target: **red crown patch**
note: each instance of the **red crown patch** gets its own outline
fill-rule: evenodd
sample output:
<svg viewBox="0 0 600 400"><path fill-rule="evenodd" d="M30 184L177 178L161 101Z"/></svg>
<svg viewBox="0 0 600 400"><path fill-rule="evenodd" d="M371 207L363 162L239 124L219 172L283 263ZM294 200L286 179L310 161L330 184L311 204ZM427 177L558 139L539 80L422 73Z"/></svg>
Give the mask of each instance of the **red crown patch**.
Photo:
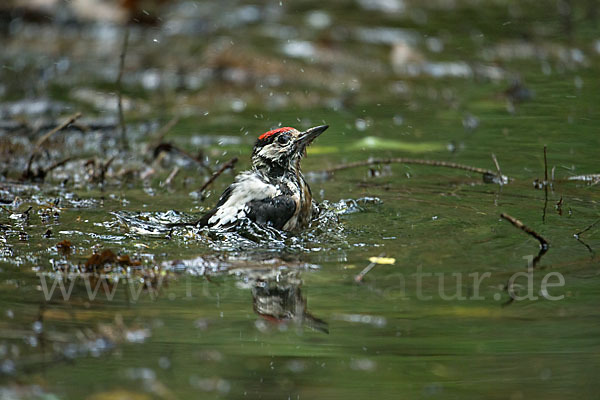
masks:
<svg viewBox="0 0 600 400"><path fill-rule="evenodd" d="M284 132L289 131L295 129L291 127L283 127L281 128L275 129L262 134L263 135L260 135L258 139L261 140L267 139L268 138L273 135Z"/></svg>

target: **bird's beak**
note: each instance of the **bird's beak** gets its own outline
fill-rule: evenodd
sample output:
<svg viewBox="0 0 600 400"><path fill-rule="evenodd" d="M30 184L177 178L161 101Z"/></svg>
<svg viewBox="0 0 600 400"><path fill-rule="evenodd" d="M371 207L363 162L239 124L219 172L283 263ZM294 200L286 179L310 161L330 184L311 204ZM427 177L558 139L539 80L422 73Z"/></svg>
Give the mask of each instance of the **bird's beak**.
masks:
<svg viewBox="0 0 600 400"><path fill-rule="evenodd" d="M304 132L296 139L295 144L297 151L301 151L305 149L309 144L329 127L328 125L323 125L315 127L309 129Z"/></svg>

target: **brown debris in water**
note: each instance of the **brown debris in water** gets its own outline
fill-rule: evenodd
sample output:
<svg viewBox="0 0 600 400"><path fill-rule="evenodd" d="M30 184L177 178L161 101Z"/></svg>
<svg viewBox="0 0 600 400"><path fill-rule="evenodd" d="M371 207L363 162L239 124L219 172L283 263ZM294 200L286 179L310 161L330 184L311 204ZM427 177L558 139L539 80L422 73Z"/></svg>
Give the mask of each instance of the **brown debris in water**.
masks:
<svg viewBox="0 0 600 400"><path fill-rule="evenodd" d="M71 254L72 250L72 243L68 240L64 240L56 244L56 247L59 253L66 256Z"/></svg>
<svg viewBox="0 0 600 400"><path fill-rule="evenodd" d="M99 268L104 268L108 265L113 264L117 264L124 267L131 266L140 266L141 262L138 260L132 260L129 255L121 255L117 256L114 252L108 249L104 249L101 253L95 253L90 256L86 262L85 265L86 270L90 271Z"/></svg>

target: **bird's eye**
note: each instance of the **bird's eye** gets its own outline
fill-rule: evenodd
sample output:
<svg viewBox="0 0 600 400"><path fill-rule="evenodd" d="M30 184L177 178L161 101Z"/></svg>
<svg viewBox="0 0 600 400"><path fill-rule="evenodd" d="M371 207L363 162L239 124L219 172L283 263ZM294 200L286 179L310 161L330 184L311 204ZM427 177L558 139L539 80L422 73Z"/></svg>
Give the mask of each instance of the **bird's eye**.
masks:
<svg viewBox="0 0 600 400"><path fill-rule="evenodd" d="M282 145L286 145L289 141L290 139L288 135L282 135L277 138L278 143Z"/></svg>

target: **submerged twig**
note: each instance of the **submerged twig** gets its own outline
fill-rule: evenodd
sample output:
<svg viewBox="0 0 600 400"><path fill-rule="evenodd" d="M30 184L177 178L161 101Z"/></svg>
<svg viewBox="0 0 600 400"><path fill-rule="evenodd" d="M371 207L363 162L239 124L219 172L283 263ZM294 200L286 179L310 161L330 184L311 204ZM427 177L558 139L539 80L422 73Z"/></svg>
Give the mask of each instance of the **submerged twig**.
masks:
<svg viewBox="0 0 600 400"><path fill-rule="evenodd" d="M199 192L201 193L210 185L226 170L234 167L238 160L238 159L239 158L235 157L230 160L222 165L220 169L213 174L204 184L200 189Z"/></svg>
<svg viewBox="0 0 600 400"><path fill-rule="evenodd" d="M121 139L123 149L128 149L128 144L126 134L126 126L124 116L122 100L122 84L121 84L124 71L125 59L127 51L129 38L129 30L126 26L123 39L122 50L120 54L119 63L119 69L116 83L117 91L118 110Z"/></svg>
<svg viewBox="0 0 600 400"><path fill-rule="evenodd" d="M548 241L542 236L531 228L525 225L519 220L503 212L500 216L508 221L514 226L522 230L526 233L538 240L540 244L542 249L548 249L549 245Z"/></svg>
<svg viewBox="0 0 600 400"><path fill-rule="evenodd" d="M394 163L411 164L424 165L464 170L481 174L485 182L492 183L498 182L507 183L510 178L490 170L451 162L441 161L437 160L417 159L398 157L400 158L378 159L371 159L343 164L321 171L322 173L331 174L341 170L365 166L381 164L390 164Z"/></svg>

